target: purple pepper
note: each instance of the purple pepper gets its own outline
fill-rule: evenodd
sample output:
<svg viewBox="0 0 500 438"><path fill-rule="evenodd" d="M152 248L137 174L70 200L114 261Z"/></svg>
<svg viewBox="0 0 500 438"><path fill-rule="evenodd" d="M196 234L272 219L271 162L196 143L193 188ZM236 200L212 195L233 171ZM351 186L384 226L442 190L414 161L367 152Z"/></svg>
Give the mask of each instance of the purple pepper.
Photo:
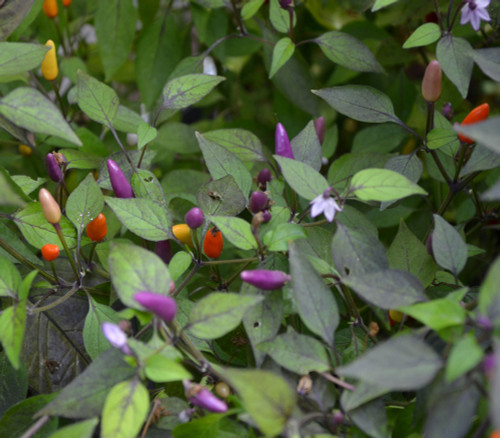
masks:
<svg viewBox="0 0 500 438"><path fill-rule="evenodd" d="M321 116L314 121L314 127L320 143L322 145L324 140L325 134L325 121L324 117Z"/></svg>
<svg viewBox="0 0 500 438"><path fill-rule="evenodd" d="M141 306L155 314L155 315L168 322L171 322L174 318L176 314L177 310L177 305L175 299L170 297L146 291L140 291L134 295L134 298Z"/></svg>
<svg viewBox="0 0 500 438"><path fill-rule="evenodd" d="M164 241L160 241L156 242L154 250L155 254L157 255L167 264L170 262L173 256L171 247L170 240L162 240Z"/></svg>
<svg viewBox="0 0 500 438"><path fill-rule="evenodd" d="M190 227L188 228L194 229L198 228L203 224L204 220L204 216L203 212L200 208L196 207L193 207L193 208L189 210L185 216L185 223Z"/></svg>
<svg viewBox="0 0 500 438"><path fill-rule="evenodd" d="M281 271L265 270L249 270L247 271L242 271L240 275L242 281L246 282L260 289L267 290L272 290L280 288L292 278L287 274Z"/></svg>
<svg viewBox="0 0 500 438"><path fill-rule="evenodd" d="M294 159L294 155L291 146L287 133L284 127L281 123L277 123L275 133L275 154L281 156L292 159Z"/></svg>
<svg viewBox="0 0 500 438"><path fill-rule="evenodd" d="M226 403L218 398L207 389L202 386L198 384L193 384L187 380L184 380L183 383L185 390L186 396L191 403L197 406L212 412L222 413L226 412L228 408Z"/></svg>
<svg viewBox="0 0 500 438"><path fill-rule="evenodd" d="M292 0L279 0L279 2L280 6L284 9L288 9L288 7L290 7L292 3Z"/></svg>
<svg viewBox="0 0 500 438"><path fill-rule="evenodd" d="M111 184L116 197L121 198L130 198L134 197L131 185L125 176L123 172L116 162L111 159L108 159L107 162L108 171Z"/></svg>
<svg viewBox="0 0 500 438"><path fill-rule="evenodd" d="M62 181L64 177L61 169L57 161L55 156L51 153L48 153L45 158L45 162L47 170L47 172L49 176L54 182L58 183Z"/></svg>
<svg viewBox="0 0 500 438"><path fill-rule="evenodd" d="M254 214L265 209L267 206L269 201L268 197L265 192L259 191L254 191L251 196L250 199L248 208Z"/></svg>
<svg viewBox="0 0 500 438"><path fill-rule="evenodd" d="M264 210L263 213L262 217L263 223L268 223L271 219L272 217L270 212L268 211L270 210Z"/></svg>
<svg viewBox="0 0 500 438"><path fill-rule="evenodd" d="M258 174L257 179L257 183L260 189L262 190L266 190L267 183L271 181L271 171L267 168L263 168Z"/></svg>

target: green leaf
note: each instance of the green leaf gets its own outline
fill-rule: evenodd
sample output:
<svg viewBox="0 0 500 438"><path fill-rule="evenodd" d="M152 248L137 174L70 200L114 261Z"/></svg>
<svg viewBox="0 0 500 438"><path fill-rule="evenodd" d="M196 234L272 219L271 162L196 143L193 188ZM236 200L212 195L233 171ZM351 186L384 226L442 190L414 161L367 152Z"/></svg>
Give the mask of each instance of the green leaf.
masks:
<svg viewBox="0 0 500 438"><path fill-rule="evenodd" d="M231 386L235 388L241 398L244 407L253 419L259 428L265 436L278 436L283 430L296 405L296 393L281 376L268 371L236 369L227 368L220 371L228 380Z"/></svg>
<svg viewBox="0 0 500 438"><path fill-rule="evenodd" d="M440 216L433 214L435 225L432 235L432 247L434 258L439 266L452 272L456 277L461 272L465 265L467 260L467 246L463 239L456 229Z"/></svg>
<svg viewBox="0 0 500 438"><path fill-rule="evenodd" d="M78 235L82 235L86 226L96 217L101 213L104 207L104 198L100 189L95 180L93 175L90 172L85 179L81 182L75 190L73 190L67 200L66 207L66 215L76 227Z"/></svg>
<svg viewBox="0 0 500 438"><path fill-rule="evenodd" d="M85 320L83 331L83 338L86 350L90 357L94 360L104 351L111 347L111 345L105 337L102 331L102 322L111 322L117 324L122 318L109 306L101 304L90 298L89 301L89 310Z"/></svg>
<svg viewBox="0 0 500 438"><path fill-rule="evenodd" d="M266 158L262 150L262 144L259 138L251 132L243 129L235 128L237 129L220 129L203 133L203 136L206 140L224 147L238 158L245 163L253 161L266 161Z"/></svg>
<svg viewBox="0 0 500 438"><path fill-rule="evenodd" d="M256 249L258 246L255 238L253 234L249 223L241 218L220 216L209 216L208 218L222 233L225 238L238 248L245 250Z"/></svg>
<svg viewBox="0 0 500 438"><path fill-rule="evenodd" d="M119 198L105 197L106 204L111 208L122 224L126 226L133 233L147 240L156 241L165 240L172 237L171 229L172 223L172 218L169 212L164 205L148 199L140 198L133 198L125 199Z"/></svg>
<svg viewBox="0 0 500 438"><path fill-rule="evenodd" d="M144 122L140 125L139 125L137 133L138 137L138 141L137 146L140 151L145 145L146 145L152 141L157 137L157 129Z"/></svg>
<svg viewBox="0 0 500 438"><path fill-rule="evenodd" d="M239 214L245 208L247 200L241 191L232 175L228 175L224 177L204 184L200 188L196 197L197 204L203 211L207 215L224 215L231 216Z"/></svg>
<svg viewBox="0 0 500 438"><path fill-rule="evenodd" d="M40 65L43 60L48 49L48 47L37 44L9 42L0 42L0 76L12 76L24 73Z"/></svg>
<svg viewBox="0 0 500 438"><path fill-rule="evenodd" d="M434 23L426 23L419 26L410 36L402 46L405 49L426 46L433 43L437 41L441 38L441 31L438 24Z"/></svg>
<svg viewBox="0 0 500 438"><path fill-rule="evenodd" d="M447 381L450 382L455 380L471 370L479 364L483 358L484 354L473 333L469 332L456 342L451 349L446 366L445 375Z"/></svg>
<svg viewBox="0 0 500 438"><path fill-rule="evenodd" d="M378 344L353 362L337 369L338 373L343 376L355 378L365 382L386 387L388 391L395 390L406 391L422 388L431 381L442 366L442 361L435 351L423 341L411 334L405 334L391 339L383 343Z"/></svg>
<svg viewBox="0 0 500 438"><path fill-rule="evenodd" d="M119 383L112 388L107 397L103 408L101 426L101 438L135 438L138 434L142 425L146 419L149 411L149 394L146 388L136 379Z"/></svg>
<svg viewBox="0 0 500 438"><path fill-rule="evenodd" d="M25 195L28 195L45 183L48 180L39 177L35 180L25 175L12 175L11 177L17 186L19 186Z"/></svg>
<svg viewBox="0 0 500 438"><path fill-rule="evenodd" d="M225 77L211 75L199 74L189 74L184 76L178 77L171 80L166 84L163 90L163 97L164 99L163 108L170 109L182 109L194 104L210 93L219 83L225 80Z"/></svg>
<svg viewBox="0 0 500 438"><path fill-rule="evenodd" d="M66 121L56 106L39 92L33 88L18 87L0 99L0 113L13 123L30 131L37 133L52 135L61 138L81 147L81 142Z"/></svg>
<svg viewBox="0 0 500 438"><path fill-rule="evenodd" d="M392 201L404 198L416 194L426 195L427 192L404 176L394 171L386 169L365 169L356 173L351 180L351 188L354 194L362 201Z"/></svg>
<svg viewBox="0 0 500 438"><path fill-rule="evenodd" d="M389 270L375 271L359 275L352 275L342 278L342 283L351 288L366 301L379 307L385 309L392 309L426 300L423 287L419 280L410 273L396 270L388 269Z"/></svg>
<svg viewBox="0 0 500 438"><path fill-rule="evenodd" d="M113 121L113 125L116 130L129 133L137 133L138 128L144 121L140 115L134 111L122 105L119 105L117 110L116 115ZM143 161L143 165L145 165L144 160Z"/></svg>
<svg viewBox="0 0 500 438"><path fill-rule="evenodd" d="M13 219L26 240L32 245L40 250L43 245L50 243L58 245L61 245L60 240L52 224L48 223L43 213L40 202L28 204L24 209L17 211ZM76 238L76 231L73 225L62 215L60 222L61 229L69 248L75 248L77 243Z"/></svg>
<svg viewBox="0 0 500 438"><path fill-rule="evenodd" d="M24 300L28 298L31 287L34 280L38 274L40 272L36 269L35 269L25 276L20 285L18 295L20 300Z"/></svg>
<svg viewBox="0 0 500 438"><path fill-rule="evenodd" d="M147 359L145 363L145 371L146 377L154 382L158 382L158 383L179 381L185 379L191 379L192 375L181 365L178 362L158 354Z"/></svg>
<svg viewBox="0 0 500 438"><path fill-rule="evenodd" d="M500 146L498 143L498 137L500 134L500 116L489 118L489 119L483 122L467 125L458 125L453 128L457 131L475 140L483 146L484 146L500 155Z"/></svg>
<svg viewBox="0 0 500 438"><path fill-rule="evenodd" d="M500 82L500 51L498 47L492 47L494 48L477 49L472 51L472 57L475 62L485 74L497 82Z"/></svg>
<svg viewBox="0 0 500 438"><path fill-rule="evenodd" d="M113 126L113 121L117 113L119 105L119 99L115 91L110 87L81 71L79 71L77 75L78 80L77 84L78 100L78 104L82 111L91 119L108 127ZM118 0L112 0L115 2ZM112 4L108 2L106 4Z"/></svg>
<svg viewBox="0 0 500 438"><path fill-rule="evenodd" d="M364 382L359 382L356 386L354 391L344 391L342 394L341 403L343 408L348 412L357 408L368 402L377 398L389 392L387 389L375 384L371 384Z"/></svg>
<svg viewBox="0 0 500 438"><path fill-rule="evenodd" d="M288 33L290 26L290 16L288 11L280 7L279 0L270 0L269 5L269 18L273 27L279 32L284 33ZM293 19L292 26L294 27L296 24L296 15L292 8Z"/></svg>
<svg viewBox="0 0 500 438"><path fill-rule="evenodd" d="M401 220L398 232L391 245L387 253L389 261L389 265L391 269L397 269L411 273L421 281L425 288L433 281L436 270L436 265L434 261L427 251L425 246L408 228L403 220Z"/></svg>
<svg viewBox="0 0 500 438"><path fill-rule="evenodd" d="M500 257L497 257L491 265L481 286L478 301L478 305L481 315L488 316L496 327L500 327Z"/></svg>
<svg viewBox="0 0 500 438"><path fill-rule="evenodd" d="M381 9L399 1L400 0L376 0L371 10L373 12L375 12Z"/></svg>
<svg viewBox="0 0 500 438"><path fill-rule="evenodd" d="M374 438L387 438L389 435L387 421L387 417L385 405L382 399L373 400L353 410L347 411L348 416L356 426L371 437ZM347 390L342 393L341 402L342 408L345 409L344 404L349 404L350 395Z"/></svg>
<svg viewBox="0 0 500 438"><path fill-rule="evenodd" d="M166 206L165 196L160 183L155 175L151 171L144 169L137 169L137 172L132 173L131 185L136 198L144 198Z"/></svg>
<svg viewBox="0 0 500 438"><path fill-rule="evenodd" d="M284 37L278 41L274 47L273 51L271 69L269 73L269 78L272 78L281 67L290 59L293 54L295 50L295 45L291 39L287 37Z"/></svg>
<svg viewBox="0 0 500 438"><path fill-rule="evenodd" d="M295 160L306 164L319 171L321 167L322 152L322 148L318 138L314 124L314 121L311 120L301 132L291 140L291 145Z"/></svg>
<svg viewBox="0 0 500 438"><path fill-rule="evenodd" d="M106 81L109 81L118 70L126 61L131 51L135 35L137 16L132 0L109 0L111 1L99 2L95 18L95 28L100 56L104 69Z"/></svg>
<svg viewBox="0 0 500 438"><path fill-rule="evenodd" d="M17 303L16 303L4 310L0 317L0 342L10 362L15 369L19 369L20 365L20 354L22 346L26 321L26 301L22 301Z"/></svg>
<svg viewBox="0 0 500 438"><path fill-rule="evenodd" d="M334 334L339 322L339 316L337 304L331 290L327 287L322 278L312 267L309 261L301 253L297 247L296 243L291 242L289 245L290 267L292 279L292 288L293 292L292 299L295 307L302 320L309 330L318 335L332 347L334 344Z"/></svg>
<svg viewBox="0 0 500 438"><path fill-rule="evenodd" d="M312 90L312 92L322 98L333 108L340 113L359 121L374 123L379 123L390 122L400 124L402 123L399 118L395 115L393 104L388 96L376 89L368 86L360 85L347 85L317 90Z"/></svg>
<svg viewBox="0 0 500 438"><path fill-rule="evenodd" d="M210 141L206 140L202 134L196 132L196 136L206 164L210 174L214 180L222 178L228 175L232 175L241 191L245 196L249 193L252 183L252 176L243 162L224 147Z"/></svg>
<svg viewBox="0 0 500 438"><path fill-rule="evenodd" d="M180 251L175 254L171 260L168 265L171 276L174 282L185 272L192 262L192 257L185 251Z"/></svg>
<svg viewBox="0 0 500 438"><path fill-rule="evenodd" d="M148 291L167 296L169 296L169 292L171 281L170 275L167 267L159 257L152 252L138 246L121 243L112 243L108 260L110 273L113 285L120 299L127 307L131 307L135 309L144 310L133 298L134 294L140 291Z"/></svg>
<svg viewBox="0 0 500 438"><path fill-rule="evenodd" d="M384 153L390 152L397 148L407 136L408 134L401 126L390 123L384 123L382 124L370 126L357 132L353 140L351 151L354 152L359 152Z"/></svg>
<svg viewBox="0 0 500 438"><path fill-rule="evenodd" d="M453 37L450 33L442 37L439 41L436 48L436 57L440 64L443 71L446 75L457 88L464 99L466 98L468 91L474 63L473 58L473 50L468 41L462 38Z"/></svg>
<svg viewBox="0 0 500 438"><path fill-rule="evenodd" d="M287 223L281 223L266 233L263 238L263 243L267 246L270 251L287 251L289 242L297 239L308 238L303 227L297 224Z"/></svg>
<svg viewBox="0 0 500 438"><path fill-rule="evenodd" d="M10 205L18 207L22 207L26 205L26 199L24 199L25 195L19 187L10 176L6 170L0 167L0 205Z"/></svg>
<svg viewBox="0 0 500 438"><path fill-rule="evenodd" d="M256 14L263 4L264 4L265 0L251 0L246 3L243 6L241 10L241 15L242 19L246 21L250 19Z"/></svg>
<svg viewBox="0 0 500 438"><path fill-rule="evenodd" d="M9 297L13 298L17 296L18 289L21 283L21 276L18 271L14 264L8 259L4 257L0 257L0 272L2 273L0 277L0 296Z"/></svg>
<svg viewBox="0 0 500 438"><path fill-rule="evenodd" d="M37 415L63 416L67 418L87 418L100 416L105 401L111 389L118 383L131 378L135 375L136 370L123 360L123 353L116 349L109 349L102 354L87 367L83 373L79 375L70 383L61 390L56 399L39 411Z"/></svg>
<svg viewBox="0 0 500 438"><path fill-rule="evenodd" d="M331 31L322 34L321 36L313 40L318 44L325 55L332 61L344 67L355 71L381 73L385 71L368 47L356 38L346 33L337 31Z"/></svg>
<svg viewBox="0 0 500 438"><path fill-rule="evenodd" d="M288 331L290 332L277 336L274 340L261 343L258 347L270 356L276 362L283 367L291 371L301 375L307 374L313 371L320 372L329 370L330 366L327 353L323 345L317 340L309 336L299 334L293 331Z"/></svg>
<svg viewBox="0 0 500 438"><path fill-rule="evenodd" d="M221 436L220 425L223 415L219 414L212 414L207 416L193 419L187 423L177 425L173 430L173 437L178 438L190 438L194 437L213 438L217 438Z"/></svg>
<svg viewBox="0 0 500 438"><path fill-rule="evenodd" d="M91 418L87 420L76 423L63 427L59 429L50 436L50 438L92 438L94 435L94 431L100 419L96 418Z"/></svg>
<svg viewBox="0 0 500 438"><path fill-rule="evenodd" d="M263 300L264 296L244 296L233 293L226 293L214 292L197 302L191 311L188 324L189 332L195 336L202 339L215 339L220 337L237 327L240 323L242 318L249 309Z"/></svg>
<svg viewBox="0 0 500 438"><path fill-rule="evenodd" d="M16 370L10 363L4 350L0 354L0 419L10 407L25 399L28 391L28 380L26 368L22 360L20 363L20 367Z"/></svg>
<svg viewBox="0 0 500 438"><path fill-rule="evenodd" d="M500 156L498 153L494 152L478 143L474 148L472 154L460 171L460 177L465 176L477 171L493 169L500 166Z"/></svg>
<svg viewBox="0 0 500 438"><path fill-rule="evenodd" d="M0 221L0 234L5 242L11 247L26 258L35 265L42 266L43 262L38 258L34 255L32 248L28 246L25 242L20 239L19 233L15 232L4 223ZM0 247L0 256L8 259L12 262L16 263L19 261L12 256L6 251Z"/></svg>
<svg viewBox="0 0 500 438"><path fill-rule="evenodd" d="M20 3L15 2L10 2L4 3L0 9L0 40L4 39L8 36L18 27L25 17L31 10L35 0L27 0Z"/></svg>
<svg viewBox="0 0 500 438"><path fill-rule="evenodd" d="M295 192L307 200L312 200L316 197L324 192L329 186L329 185L325 178L317 171L310 166L304 163L277 155L273 155L281 168L284 177L287 182Z"/></svg>
<svg viewBox="0 0 500 438"><path fill-rule="evenodd" d="M427 145L429 148L434 150L443 147L450 147L457 148L459 145L459 141L457 135L455 131L451 129L441 128L435 128L428 133L427 140Z"/></svg>

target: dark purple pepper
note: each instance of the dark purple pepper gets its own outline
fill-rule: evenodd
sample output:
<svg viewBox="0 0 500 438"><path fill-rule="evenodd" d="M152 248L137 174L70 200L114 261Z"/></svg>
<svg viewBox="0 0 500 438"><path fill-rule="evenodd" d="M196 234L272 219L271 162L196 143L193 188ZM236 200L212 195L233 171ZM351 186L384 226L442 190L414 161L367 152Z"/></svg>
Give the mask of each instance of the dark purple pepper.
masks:
<svg viewBox="0 0 500 438"><path fill-rule="evenodd" d="M324 117L321 116L314 121L315 130L319 140L320 144L322 145L324 140L325 134L326 124L325 126L325 121Z"/></svg>
<svg viewBox="0 0 500 438"><path fill-rule="evenodd" d="M188 226L192 229L194 229L198 228L203 224L204 220L204 216L203 211L199 208L197 207L193 207L193 208L189 210L185 216L185 221Z"/></svg>
<svg viewBox="0 0 500 438"><path fill-rule="evenodd" d="M279 0L279 2L280 6L284 9L288 9L291 5L292 4L292 0Z"/></svg>
<svg viewBox="0 0 500 438"><path fill-rule="evenodd" d="M249 205L249 210L254 214L265 209L267 206L269 201L268 197L265 192L259 191L254 191L251 196L250 198Z"/></svg>
<svg viewBox="0 0 500 438"><path fill-rule="evenodd" d="M286 283L292 278L287 274L281 271L265 270L249 270L247 271L242 271L240 275L241 279L245 282L250 284L260 289L267 290L272 290L281 288Z"/></svg>
<svg viewBox="0 0 500 438"><path fill-rule="evenodd" d="M281 156L292 159L294 159L294 155L291 146L287 133L284 127L281 123L277 123L275 133L275 154Z"/></svg>
<svg viewBox="0 0 500 438"><path fill-rule="evenodd" d="M257 182L260 188L264 190L266 189L266 184L271 181L271 171L267 168L263 168L259 173L257 177Z"/></svg>
<svg viewBox="0 0 500 438"><path fill-rule="evenodd" d="M47 172L49 176L53 181L58 183L62 181L64 177L61 169L58 163L57 162L56 157L51 153L50 153L46 155L45 162L47 170Z"/></svg>
<svg viewBox="0 0 500 438"><path fill-rule="evenodd" d="M270 212L268 210L264 210L262 215L262 219L263 223L267 223L271 220L272 216Z"/></svg>
<svg viewBox="0 0 500 438"><path fill-rule="evenodd" d="M170 240L162 240L164 241L160 241L156 242L154 251L166 264L170 263L171 260L173 256L171 247Z"/></svg>
<svg viewBox="0 0 500 438"><path fill-rule="evenodd" d="M193 384L187 380L184 380L183 383L185 390L186 396L190 403L197 406L212 412L222 413L226 412L228 408L226 403L218 398L207 389L202 386L198 384Z"/></svg>
<svg viewBox="0 0 500 438"><path fill-rule="evenodd" d="M174 318L176 314L177 310L177 305L175 300L171 297L158 294L146 291L142 291L134 294L134 299L143 307L156 315L167 322L171 322Z"/></svg>
<svg viewBox="0 0 500 438"><path fill-rule="evenodd" d="M116 197L121 198L133 198L133 193L132 188L129 182L125 176L123 172L116 162L111 159L108 159L107 162L108 171L111 184Z"/></svg>

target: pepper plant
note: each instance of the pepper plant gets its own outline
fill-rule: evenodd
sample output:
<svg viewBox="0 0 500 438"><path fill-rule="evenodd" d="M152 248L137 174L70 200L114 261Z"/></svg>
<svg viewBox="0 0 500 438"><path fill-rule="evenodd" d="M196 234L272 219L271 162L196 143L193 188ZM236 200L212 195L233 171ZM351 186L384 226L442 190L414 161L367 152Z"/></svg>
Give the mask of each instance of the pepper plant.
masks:
<svg viewBox="0 0 500 438"><path fill-rule="evenodd" d="M289 437L497 437L500 433L500 115L500 2L485 0L104 0L0 0L0 436L5 437Z"/></svg>

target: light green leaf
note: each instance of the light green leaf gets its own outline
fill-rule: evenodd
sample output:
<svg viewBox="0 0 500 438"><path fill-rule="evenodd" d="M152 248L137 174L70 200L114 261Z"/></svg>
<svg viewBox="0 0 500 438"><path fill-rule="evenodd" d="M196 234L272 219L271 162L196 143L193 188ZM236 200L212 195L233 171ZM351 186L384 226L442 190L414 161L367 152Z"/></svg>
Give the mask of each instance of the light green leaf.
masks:
<svg viewBox="0 0 500 438"><path fill-rule="evenodd" d="M244 4L241 10L241 16L244 21L248 20L254 16L258 11L263 4L264 4L265 0L250 0L250 1Z"/></svg>
<svg viewBox="0 0 500 438"><path fill-rule="evenodd" d="M139 125L137 133L138 137L138 142L137 146L140 151L145 145L146 145L152 141L157 137L157 129L144 122L140 125Z"/></svg>
<svg viewBox="0 0 500 438"><path fill-rule="evenodd" d="M266 161L266 158L262 150L262 144L259 138L251 132L243 129L236 128L234 129L220 129L203 133L203 136L206 140L224 147L245 163L253 161Z"/></svg>
<svg viewBox="0 0 500 438"><path fill-rule="evenodd" d="M95 428L99 422L99 418L90 418L90 419L66 426L59 429L50 436L50 438L93 438Z"/></svg>
<svg viewBox="0 0 500 438"><path fill-rule="evenodd" d="M48 49L48 47L38 44L10 42L0 42L0 76L12 76L24 73L40 65L43 60Z"/></svg>
<svg viewBox="0 0 500 438"><path fill-rule="evenodd" d="M145 373L148 379L158 383L179 381L185 379L191 379L192 375L181 365L176 361L157 354L147 359L145 363Z"/></svg>
<svg viewBox="0 0 500 438"><path fill-rule="evenodd" d="M18 296L20 300L24 300L28 298L31 287L34 280L38 274L40 272L37 270L33 270L23 279L19 288Z"/></svg>
<svg viewBox="0 0 500 438"><path fill-rule="evenodd" d="M9 297L13 298L17 296L17 292L19 287L21 283L21 276L18 271L14 264L8 259L4 257L0 257L0 296Z"/></svg>
<svg viewBox="0 0 500 438"><path fill-rule="evenodd" d="M429 148L434 150L443 147L450 147L457 148L459 145L459 141L457 135L455 131L451 129L440 128L436 128L428 133L427 140L427 145Z"/></svg>
<svg viewBox="0 0 500 438"><path fill-rule="evenodd" d="M5 2L0 9L0 40L4 39L8 36L20 25L24 18L28 15L36 0L27 0L20 3L16 2Z"/></svg>
<svg viewBox="0 0 500 438"><path fill-rule="evenodd" d="M279 69L290 59L293 54L295 50L295 45L291 39L287 37L284 37L278 41L274 47L273 51L271 67L269 74L269 78L272 78Z"/></svg>
<svg viewBox="0 0 500 438"><path fill-rule="evenodd" d="M456 342L451 349L446 366L445 375L447 381L450 382L455 380L474 368L474 367L480 363L484 355L483 349L480 346L473 333L469 332L457 342Z"/></svg>
<svg viewBox="0 0 500 438"><path fill-rule="evenodd" d="M263 238L263 243L267 246L270 251L288 251L288 242L291 241L302 238L306 238L307 236L303 227L299 225L295 224L287 223L280 223L274 228L267 232L266 233Z"/></svg>
<svg viewBox="0 0 500 438"><path fill-rule="evenodd" d="M434 23L425 23L418 27L410 36L402 46L405 49L416 47L420 47L428 45L433 43L437 41L441 38L441 31L438 24Z"/></svg>
<svg viewBox="0 0 500 438"><path fill-rule="evenodd" d="M381 9L399 1L400 0L376 0L371 10L373 12L375 12Z"/></svg>
<svg viewBox="0 0 500 438"><path fill-rule="evenodd" d="M191 74L179 77L178 77L171 80L167 83L163 91L163 95L164 99L163 108L170 109L180 109L185 108L196 103L211 92L219 83L225 80L225 77L211 75L199 74Z"/></svg>
<svg viewBox="0 0 500 438"><path fill-rule="evenodd" d="M20 363L20 354L22 346L26 321L26 301L24 300L13 305L4 310L0 317L0 342L10 362L15 369L19 369Z"/></svg>
<svg viewBox="0 0 500 438"><path fill-rule="evenodd" d="M253 236L250 224L246 221L240 218L235 217L217 216L209 216L208 219L222 232L223 236L229 240L234 246L244 250L256 249L258 246L254 236Z"/></svg>
<svg viewBox="0 0 500 438"><path fill-rule="evenodd" d="M169 270L172 277L172 281L176 281L187 269L191 265L192 261L192 257L185 251L179 251L174 255L169 264Z"/></svg>
<svg viewBox="0 0 500 438"><path fill-rule="evenodd" d="M479 296L479 310L481 315L488 316L496 327L500 327L500 257L497 257L491 265L481 286Z"/></svg>

